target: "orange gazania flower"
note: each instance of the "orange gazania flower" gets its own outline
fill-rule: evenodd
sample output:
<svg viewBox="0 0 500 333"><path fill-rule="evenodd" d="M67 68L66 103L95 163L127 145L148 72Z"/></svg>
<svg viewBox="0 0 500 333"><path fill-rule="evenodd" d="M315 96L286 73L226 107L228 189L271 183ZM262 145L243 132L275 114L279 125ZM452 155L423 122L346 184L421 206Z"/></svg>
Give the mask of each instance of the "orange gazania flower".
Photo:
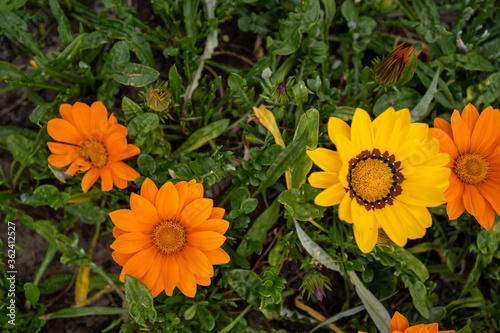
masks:
<svg viewBox="0 0 500 333"><path fill-rule="evenodd" d="M456 219L466 210L477 219L478 223L489 231L495 222L495 211L500 214L500 110L488 107L479 115L478 111L472 104L468 104L461 114L455 109L451 117L451 124L439 117L434 120L434 127L428 132L440 141L440 151L450 154L450 161L447 166L452 170L449 180L450 184L445 193L445 197L447 204L447 213L450 220Z"/></svg>
<svg viewBox="0 0 500 333"><path fill-rule="evenodd" d="M213 265L227 263L231 258L220 247L227 237L223 236L229 225L228 221L222 219L225 209L213 207L213 201L203 197L203 186L194 180L187 182L183 181L173 185L172 181L163 185L159 190L148 177L142 185L140 196L132 192L130 200L131 209L120 209L109 214L115 226L112 232L116 239L111 248L115 250L112 255L115 261L123 267L120 278L123 282L126 273L140 280L151 292L154 298L164 289L167 295L171 296L176 286L188 297L194 297L196 293L196 285L209 286L214 272Z"/></svg>
<svg viewBox="0 0 500 333"><path fill-rule="evenodd" d="M72 176L78 171L87 172L82 179L82 191L87 192L94 183L101 177L101 191L109 191L113 188L113 184L122 189L127 186L127 181L134 181L140 174L121 160L125 159L140 153L140 149L134 145L127 143L127 131L126 127L117 123L116 117L112 113L109 119L105 106L100 102L94 102L90 107L86 104L77 102L73 106L69 104L62 104L59 109L62 118L50 119L47 126L48 133L53 139L61 142L51 142L47 143L50 150L53 154L48 157L48 162L55 167L64 167L70 164L65 173Z"/></svg>
<svg viewBox="0 0 500 333"><path fill-rule="evenodd" d="M404 42L399 45L387 56L374 67L374 72L376 80L380 83L386 85L392 85L398 82L401 75L407 64L410 59L411 54L414 46L407 47L403 48ZM414 53L415 57L423 50L419 50Z"/></svg>
<svg viewBox="0 0 500 333"><path fill-rule="evenodd" d="M455 333L455 330L438 331L438 323L426 324L421 324L410 326L408 320L403 315L396 311L392 318L390 322L389 327L391 333ZM365 333L363 332L358 332L359 333Z"/></svg>

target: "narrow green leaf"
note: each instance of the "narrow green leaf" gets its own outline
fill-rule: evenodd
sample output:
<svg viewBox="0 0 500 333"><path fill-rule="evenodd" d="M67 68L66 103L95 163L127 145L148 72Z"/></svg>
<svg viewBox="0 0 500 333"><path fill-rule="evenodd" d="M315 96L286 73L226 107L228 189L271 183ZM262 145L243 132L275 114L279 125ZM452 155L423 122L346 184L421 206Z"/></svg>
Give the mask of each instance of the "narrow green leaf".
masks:
<svg viewBox="0 0 500 333"><path fill-rule="evenodd" d="M34 39L32 34L28 31L28 27L25 21L12 12L0 10L0 26L5 32L8 35L14 40L29 48L36 55L42 58L45 58L45 54L42 50L38 43Z"/></svg>
<svg viewBox="0 0 500 333"><path fill-rule="evenodd" d="M227 127L229 123L229 119L223 119L214 122L210 124L203 128L197 130L176 150L172 154L173 158L174 157L193 151L198 148L202 146L209 141L219 136L224 132Z"/></svg>
<svg viewBox="0 0 500 333"><path fill-rule="evenodd" d="M305 152L307 140L307 133L303 132L289 144L270 166L266 173L266 179L262 181L257 191L260 192L265 191L266 188L273 185L290 167L293 163L295 161Z"/></svg>
<svg viewBox="0 0 500 333"><path fill-rule="evenodd" d="M143 113L143 111L141 107L136 103L129 98L125 96L124 96L122 100L122 109L125 115L126 121L127 122L131 119Z"/></svg>
<svg viewBox="0 0 500 333"><path fill-rule="evenodd" d="M70 44L73 40L71 26L69 21L64 12L60 6L58 0L49 0L49 5L52 13L58 24L59 38L65 46Z"/></svg>
<svg viewBox="0 0 500 333"><path fill-rule="evenodd" d="M169 81L170 89L172 93L173 99L175 103L180 103L180 99L182 88L182 79L180 75L179 75L176 67L175 64L170 68L169 73Z"/></svg>
<svg viewBox="0 0 500 333"><path fill-rule="evenodd" d="M301 118L295 132L294 138L299 137L305 131L307 136L306 148L310 150L317 148L319 125L319 112L315 109L311 109L306 112ZM304 151L294 163L291 167L291 187L298 189L301 185L305 183L307 177L312 167L312 161Z"/></svg>
<svg viewBox="0 0 500 333"><path fill-rule="evenodd" d="M128 309L124 308L95 307L79 307L75 308L66 308L55 312L40 316L43 319L47 320L61 318L66 318L81 317L97 315L117 315L121 314L128 313Z"/></svg>
<svg viewBox="0 0 500 333"><path fill-rule="evenodd" d="M0 81L5 80L17 80L21 79L26 80L26 74L14 65L8 62L4 61L0 61Z"/></svg>
<svg viewBox="0 0 500 333"><path fill-rule="evenodd" d="M153 297L148 289L145 285L135 278L129 275L125 275L125 292L127 301L129 305L129 312L131 316L137 323L142 325L147 321L153 324L156 320L157 315L156 311L154 307Z"/></svg>
<svg viewBox="0 0 500 333"><path fill-rule="evenodd" d="M412 122L418 121L424 116L428 113L428 109L436 91L440 70L438 69L435 73L432 81L427 91L420 101L411 111L411 118Z"/></svg>

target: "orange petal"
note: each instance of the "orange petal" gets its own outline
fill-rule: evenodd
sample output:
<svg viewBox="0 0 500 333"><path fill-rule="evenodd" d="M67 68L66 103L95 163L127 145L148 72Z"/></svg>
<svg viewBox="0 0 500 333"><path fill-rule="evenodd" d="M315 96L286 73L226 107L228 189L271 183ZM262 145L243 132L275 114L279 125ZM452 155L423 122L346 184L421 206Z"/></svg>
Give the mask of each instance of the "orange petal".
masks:
<svg viewBox="0 0 500 333"><path fill-rule="evenodd" d="M114 161L119 161L124 160L133 156L140 154L140 149L136 146L132 144L128 144L123 152L114 152L113 155L109 155L109 160L113 162Z"/></svg>
<svg viewBox="0 0 500 333"><path fill-rule="evenodd" d="M172 255L163 255L163 262L162 273L164 280L165 291L168 296L172 296L173 291L179 282L180 278L180 272L179 265L176 259L176 256Z"/></svg>
<svg viewBox="0 0 500 333"><path fill-rule="evenodd" d="M221 246L225 241L226 237L217 232L211 231L203 231L199 232L194 232L186 235L186 240L187 244L196 248L202 251L209 251L214 250Z"/></svg>
<svg viewBox="0 0 500 333"><path fill-rule="evenodd" d="M146 178L143 183L141 187L141 190L140 195L145 198L149 201L154 205L155 205L158 192L158 189L156 185L151 179L147 178Z"/></svg>
<svg viewBox="0 0 500 333"><path fill-rule="evenodd" d="M81 186L84 193L86 193L90 188L96 182L100 175L100 172L98 168L93 167L85 174L82 180Z"/></svg>
<svg viewBox="0 0 500 333"><path fill-rule="evenodd" d="M211 278L209 277L202 277L195 275L196 282L198 285L205 286L209 286L211 283Z"/></svg>
<svg viewBox="0 0 500 333"><path fill-rule="evenodd" d="M177 190L172 182L166 182L160 189L157 195L156 201L156 205L160 219L164 221L168 221L172 220L177 217L177 213L179 205L179 196Z"/></svg>
<svg viewBox="0 0 500 333"><path fill-rule="evenodd" d="M48 158L48 163L56 167L64 167L73 162L78 156L79 155L66 154L62 155L58 154L51 154Z"/></svg>
<svg viewBox="0 0 500 333"><path fill-rule="evenodd" d="M450 162L445 166L450 167L454 166L455 160L458 156L458 151L457 147L450 137L443 131L439 129L435 128L429 128L429 135L433 136L433 137L437 138L440 144L440 152L446 153L450 155Z"/></svg>
<svg viewBox="0 0 500 333"><path fill-rule="evenodd" d="M199 225L207 220L210 215L212 211L213 205L213 200L211 199L202 198L194 201L187 205L182 211L180 215L180 221L183 226L187 228L189 232L189 228L193 228Z"/></svg>
<svg viewBox="0 0 500 333"><path fill-rule="evenodd" d="M90 126L91 128L99 130L99 131L103 132L107 129L108 117L107 109L106 108L102 102L97 101L92 104L90 108L91 112L90 113Z"/></svg>
<svg viewBox="0 0 500 333"><path fill-rule="evenodd" d="M227 230L229 226L229 222L223 219L209 219L204 222L196 227L190 229L190 232L207 231L212 231L217 232L221 234L224 234Z"/></svg>
<svg viewBox="0 0 500 333"><path fill-rule="evenodd" d="M73 145L55 142L48 142L47 144L49 148L50 151L54 154L67 154L79 156L80 147Z"/></svg>
<svg viewBox="0 0 500 333"><path fill-rule="evenodd" d="M230 260L230 256L221 248L217 248L217 249L209 251L203 251L203 252L209 260L212 265L216 265L228 263Z"/></svg>
<svg viewBox="0 0 500 333"><path fill-rule="evenodd" d="M176 259L179 264L179 269L180 277L178 287L184 295L191 298L195 297L196 293L196 280L193 273L188 269L188 264L181 255L176 255Z"/></svg>
<svg viewBox="0 0 500 333"><path fill-rule="evenodd" d="M142 233L134 232L132 233L127 233L116 238L114 242L109 246L113 249L124 254L137 252L145 248L149 247L153 243L153 239L152 235L147 235Z"/></svg>
<svg viewBox="0 0 500 333"><path fill-rule="evenodd" d="M467 125L469 129L470 133L473 133L474 128L477 121L479 117L479 114L475 106L469 103L465 107L462 112L462 117L464 121Z"/></svg>
<svg viewBox="0 0 500 333"><path fill-rule="evenodd" d="M478 190L475 185L466 184L464 190L464 195L463 199L465 208L469 213L477 218L483 215L486 209L485 204L485 200Z"/></svg>
<svg viewBox="0 0 500 333"><path fill-rule="evenodd" d="M395 330L397 330L403 332L409 327L409 323L406 317L403 316L403 315L396 311L391 320L389 326L389 328L391 332Z"/></svg>
<svg viewBox="0 0 500 333"><path fill-rule="evenodd" d="M126 188L128 184L127 180L124 179L115 174L112 167L111 168L111 164L108 164L109 169L113 178L113 182L117 188L122 189Z"/></svg>
<svg viewBox="0 0 500 333"><path fill-rule="evenodd" d="M155 254L153 248L155 246L152 246L147 249L143 249L135 254L127 261L122 270L121 275L127 274L134 277L138 279L144 276L150 269L153 264L155 258Z"/></svg>
<svg viewBox="0 0 500 333"><path fill-rule="evenodd" d="M224 215L225 211L225 208L213 207L212 212L209 217L209 219L222 219Z"/></svg>
<svg viewBox="0 0 500 333"><path fill-rule="evenodd" d="M450 123L445 120L441 118L435 118L434 121L434 127L443 131L444 132L453 140L453 133L452 128Z"/></svg>
<svg viewBox="0 0 500 333"><path fill-rule="evenodd" d="M72 144L77 145L86 138L79 132L75 126L68 121L64 119L57 118L49 120L47 126L47 130L49 134L54 140Z"/></svg>
<svg viewBox="0 0 500 333"><path fill-rule="evenodd" d="M424 324L418 324L420 325L415 325L410 327L403 332L405 333L428 333Z"/></svg>
<svg viewBox="0 0 500 333"><path fill-rule="evenodd" d="M455 144L460 154L469 153L471 146L471 134L468 126L462 118L456 109L451 116L451 123L453 134Z"/></svg>
<svg viewBox="0 0 500 333"><path fill-rule="evenodd" d="M500 127L500 110L489 107L482 112L477 121L471 138L471 150L480 154L483 156L488 156L498 145L500 138L500 133L498 130Z"/></svg>
<svg viewBox="0 0 500 333"><path fill-rule="evenodd" d="M128 232L121 229L115 226L113 229L113 237L118 238L118 237L127 233L128 233Z"/></svg>
<svg viewBox="0 0 500 333"><path fill-rule="evenodd" d="M203 252L196 248L192 247L188 245L184 245L182 250L182 254L184 258L188 265L188 269L194 274L203 277L212 277L214 274L214 270L209 260Z"/></svg>
<svg viewBox="0 0 500 333"><path fill-rule="evenodd" d="M130 232L139 232L148 233L152 232L154 228L154 224L146 224L141 222L137 220L136 216L131 210L127 209L121 209L108 213L110 217L115 226L125 231Z"/></svg>
<svg viewBox="0 0 500 333"><path fill-rule="evenodd" d="M115 251L113 251L112 254L112 256L116 263L117 263L121 266L124 266L125 264L135 253L130 253L126 254Z"/></svg>
<svg viewBox="0 0 500 333"><path fill-rule="evenodd" d="M141 175L135 170L123 162L109 162L108 165L112 170L112 171L116 176L125 180L133 181Z"/></svg>
<svg viewBox="0 0 500 333"><path fill-rule="evenodd" d="M141 222L147 224L156 225L161 222L156 208L152 203L145 198L134 193L131 193L130 202L131 208L137 219Z"/></svg>
<svg viewBox="0 0 500 333"><path fill-rule="evenodd" d="M109 168L107 167L102 167L104 168L100 168L101 188L102 191L111 191L113 188L113 177Z"/></svg>
<svg viewBox="0 0 500 333"><path fill-rule="evenodd" d="M72 105L70 104L61 104L59 108L59 112L62 118L68 121L73 124L75 124L72 113Z"/></svg>
<svg viewBox="0 0 500 333"><path fill-rule="evenodd" d="M73 106L72 110L72 114L75 127L77 128L82 135L87 136L91 135L93 130L90 126L90 108L86 103L76 102Z"/></svg>
<svg viewBox="0 0 500 333"><path fill-rule="evenodd" d="M127 147L127 141L126 137L116 133L113 133L106 139L104 143L108 152L109 156L113 156L115 160L116 158L114 155L124 152Z"/></svg>
<svg viewBox="0 0 500 333"><path fill-rule="evenodd" d="M152 254L154 264L150 268L146 273L141 280L145 286L149 289L153 297L156 297L163 289L163 279L160 275L162 268L162 253L158 251L154 251L154 255ZM161 284L157 283L161 282Z"/></svg>

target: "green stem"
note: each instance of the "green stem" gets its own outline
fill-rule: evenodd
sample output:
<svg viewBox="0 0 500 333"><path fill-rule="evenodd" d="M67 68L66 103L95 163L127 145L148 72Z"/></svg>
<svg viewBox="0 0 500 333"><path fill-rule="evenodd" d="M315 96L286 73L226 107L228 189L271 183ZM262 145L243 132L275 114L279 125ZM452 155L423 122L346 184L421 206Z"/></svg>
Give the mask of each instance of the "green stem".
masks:
<svg viewBox="0 0 500 333"><path fill-rule="evenodd" d="M57 247L55 245L51 244L50 244L48 249L42 262L36 275L34 279L33 284L38 285L42 277L48 266L52 261L57 251Z"/></svg>
<svg viewBox="0 0 500 333"><path fill-rule="evenodd" d="M223 329L218 332L221 333L226 333L230 331L247 312L251 309L251 305L248 305L230 324Z"/></svg>

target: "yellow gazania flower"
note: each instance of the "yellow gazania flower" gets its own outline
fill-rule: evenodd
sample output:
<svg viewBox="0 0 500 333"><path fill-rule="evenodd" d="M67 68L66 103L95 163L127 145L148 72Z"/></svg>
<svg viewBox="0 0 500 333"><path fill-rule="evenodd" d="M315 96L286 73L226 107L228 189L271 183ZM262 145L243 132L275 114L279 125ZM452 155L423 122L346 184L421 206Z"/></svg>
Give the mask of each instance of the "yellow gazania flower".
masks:
<svg viewBox="0 0 500 333"><path fill-rule="evenodd" d="M423 237L427 228L432 225L432 218L426 207L434 207L444 203L444 192L448 185L449 169L444 167L449 161L449 155L439 153L439 141L428 134L428 125L420 123L411 123L409 109L395 111L392 107L385 111L372 122L367 112L359 108L355 112L350 128L342 119L331 117L328 124L328 133L331 140L336 146L337 152L322 148L318 148L307 152L309 157L324 171L312 173L308 180L313 187L326 189L315 197L315 203L320 206L331 206L339 204L339 218L353 225L354 236L359 247L364 253L370 252L377 242L379 227L395 243L401 247L405 245L408 239L415 239Z"/></svg>
<svg viewBox="0 0 500 333"><path fill-rule="evenodd" d="M59 109L62 118L53 119L48 121L47 128L49 135L55 140L61 142L47 142L48 147L53 154L48 157L48 162L55 167L64 167L70 164L65 173L72 176L78 171L87 172L82 179L82 191L87 192L97 179L101 178L101 191L109 191L113 188L113 184L122 189L127 186L127 181L134 181L140 174L121 160L125 159L140 153L140 149L134 145L127 143L127 131L126 127L117 123L116 117L112 113L109 119L105 106L100 102L94 102L90 107L86 104L77 102L73 106L69 104L62 104Z"/></svg>
<svg viewBox="0 0 500 333"><path fill-rule="evenodd" d="M408 320L403 315L396 311L392 318L390 322L389 327L391 333L455 333L455 330L438 331L438 323L426 324L421 324L410 326ZM365 333L359 331L357 333Z"/></svg>
<svg viewBox="0 0 500 333"><path fill-rule="evenodd" d="M468 104L463 110L462 115L456 110L451 115L451 124L439 117L434 120L434 127L428 132L440 141L441 151L450 154L450 161L447 166L452 170L449 181L450 185L445 194L447 205L447 213L450 220L456 219L466 210L475 217L479 224L489 231L493 225L495 218L495 211L500 214L500 110L488 107L479 115L478 111L472 104Z"/></svg>
<svg viewBox="0 0 500 333"><path fill-rule="evenodd" d="M114 260L123 267L120 278L124 282L125 273L138 279L151 291L154 298L164 289L167 295L171 296L176 286L188 297L194 297L196 293L196 285L209 286L214 272L213 265L227 263L230 259L227 253L220 248L226 239L223 235L229 226L228 222L222 218L225 209L214 207L212 199L203 198L203 186L195 181L176 183L168 182L159 189L148 177L142 185L140 196L132 192L130 200L131 209L122 209L109 213L114 226L113 234L116 239L111 246L114 251L112 255Z"/></svg>
<svg viewBox="0 0 500 333"><path fill-rule="evenodd" d="M410 59L412 50L413 50L414 46L407 47L403 47L405 43L404 42L399 45L387 56L383 58L380 62L375 65L374 70L375 77L378 82L385 85L391 85L396 84L399 80L403 71L407 65ZM423 50L419 50L414 53L415 57Z"/></svg>

